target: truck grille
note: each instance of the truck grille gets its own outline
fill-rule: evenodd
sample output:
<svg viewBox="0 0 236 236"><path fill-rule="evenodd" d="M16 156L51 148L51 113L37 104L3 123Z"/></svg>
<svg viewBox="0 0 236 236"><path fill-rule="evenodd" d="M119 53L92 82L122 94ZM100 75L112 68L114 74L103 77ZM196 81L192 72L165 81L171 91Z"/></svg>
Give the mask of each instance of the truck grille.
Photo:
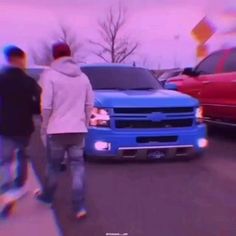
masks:
<svg viewBox="0 0 236 236"><path fill-rule="evenodd" d="M190 113L194 112L194 108L192 107L175 107L173 108L114 108L114 113L119 114L148 114L157 112L168 113Z"/></svg>
<svg viewBox="0 0 236 236"><path fill-rule="evenodd" d="M136 141L138 142L136 143L146 143L155 142L164 143L171 142L175 142L179 139L178 138L177 136L160 136L158 137L137 137Z"/></svg>
<svg viewBox="0 0 236 236"><path fill-rule="evenodd" d="M156 122L149 120L116 120L115 123L116 128L121 129L138 129L165 128L172 128L191 127L193 124L193 119L174 119L172 120L165 120L157 122Z"/></svg>

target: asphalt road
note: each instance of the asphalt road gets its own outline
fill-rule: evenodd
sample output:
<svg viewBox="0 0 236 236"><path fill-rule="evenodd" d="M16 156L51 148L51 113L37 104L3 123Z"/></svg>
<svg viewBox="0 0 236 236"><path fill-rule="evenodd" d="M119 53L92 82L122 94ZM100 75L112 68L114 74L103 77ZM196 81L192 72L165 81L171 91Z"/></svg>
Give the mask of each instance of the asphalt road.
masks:
<svg viewBox="0 0 236 236"><path fill-rule="evenodd" d="M128 236L236 236L236 129L224 129L214 128L210 135L210 144L208 150L203 158L190 161L160 162L155 163L131 162L127 163L91 162L87 163L87 200L89 215L87 219L78 223L72 217L70 209L70 178L67 172L61 174L59 187L55 202L55 216L64 236L103 236L107 233L128 233ZM33 164L38 175L42 177L45 160L45 154L36 131L32 140L31 151Z"/></svg>

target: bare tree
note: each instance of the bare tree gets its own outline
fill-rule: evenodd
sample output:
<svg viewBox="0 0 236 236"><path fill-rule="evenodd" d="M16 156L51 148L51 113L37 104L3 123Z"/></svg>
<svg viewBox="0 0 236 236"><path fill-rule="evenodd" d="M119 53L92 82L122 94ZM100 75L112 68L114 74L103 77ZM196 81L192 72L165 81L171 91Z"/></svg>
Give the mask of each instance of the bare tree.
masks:
<svg viewBox="0 0 236 236"><path fill-rule="evenodd" d="M118 10L111 7L104 21L98 21L99 32L101 40L97 41L90 40L90 43L95 46L96 46L97 50L93 52L93 53L106 62L117 63L121 63L125 61L129 57L134 54L138 47L138 43L130 41L127 36L121 36L122 31L127 21L126 14L126 10L119 4Z"/></svg>
<svg viewBox="0 0 236 236"><path fill-rule="evenodd" d="M32 59L34 63L34 64L39 65L46 66L50 65L53 59L52 56L51 50L52 50L50 45L48 43L44 42L43 42L36 48L34 48L30 50L30 54Z"/></svg>
<svg viewBox="0 0 236 236"><path fill-rule="evenodd" d="M36 49L31 49L31 55L33 62L37 65L41 65L45 66L50 65L53 59L52 56L52 50L51 48L53 43L58 42L64 42L68 44L71 49L72 55L76 60L80 62L84 60L84 57L79 54L79 52L82 46L82 44L78 42L77 36L72 32L70 28L65 25L61 24L59 24L59 32L54 33L51 38L50 40L45 40L37 47L37 51Z"/></svg>

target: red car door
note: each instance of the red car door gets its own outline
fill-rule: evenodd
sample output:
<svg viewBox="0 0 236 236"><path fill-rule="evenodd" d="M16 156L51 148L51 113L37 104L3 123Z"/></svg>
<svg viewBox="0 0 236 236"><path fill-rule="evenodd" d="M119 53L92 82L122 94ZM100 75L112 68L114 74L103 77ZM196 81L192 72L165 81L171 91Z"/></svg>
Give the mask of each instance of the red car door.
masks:
<svg viewBox="0 0 236 236"><path fill-rule="evenodd" d="M236 76L236 51L230 50L225 50L216 69L215 74L209 75L205 78L203 87L201 91L200 98L204 108L205 116L215 119L219 119L225 121L231 121L236 118L235 114L236 112L235 108L236 108L236 86L235 82Z"/></svg>
<svg viewBox="0 0 236 236"><path fill-rule="evenodd" d="M224 77L225 83L227 83L227 90L223 90L224 96L223 110L224 118L226 119L235 123L236 123L236 48L230 49L230 53L225 62L223 67Z"/></svg>
<svg viewBox="0 0 236 236"><path fill-rule="evenodd" d="M228 102L229 98L229 93L228 95L227 91L230 91L230 82L229 79L231 78L223 73L212 75L211 75L206 78L203 85L200 96L201 104L202 102L204 112L204 116L213 119L220 119L227 118L227 111L228 107L226 106Z"/></svg>
<svg viewBox="0 0 236 236"><path fill-rule="evenodd" d="M190 95L198 99L203 107L204 116L210 116L213 112L215 116L217 111L216 112L210 104L214 103L217 98L217 93L213 92L212 86L215 86L215 80L216 74L215 74L219 65L220 65L224 55L224 51L220 50L222 51L218 51L211 54L201 62L199 64L195 69L196 74L200 74L198 76L190 77L188 77L183 81L181 86L179 87L181 91Z"/></svg>
<svg viewBox="0 0 236 236"><path fill-rule="evenodd" d="M236 123L236 71L232 73L231 82L232 88L231 101L230 99L231 103L231 108L230 117L231 117L233 122Z"/></svg>

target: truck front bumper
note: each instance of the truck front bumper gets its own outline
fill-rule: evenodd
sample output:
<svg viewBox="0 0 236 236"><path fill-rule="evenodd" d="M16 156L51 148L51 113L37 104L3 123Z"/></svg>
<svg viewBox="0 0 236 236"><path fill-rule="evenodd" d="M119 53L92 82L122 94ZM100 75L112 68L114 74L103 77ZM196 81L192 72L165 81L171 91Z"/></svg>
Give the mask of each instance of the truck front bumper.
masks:
<svg viewBox="0 0 236 236"><path fill-rule="evenodd" d="M134 131L130 132L124 131L114 131L110 129L102 128L90 128L86 141L85 154L90 157L111 158L117 157L120 158L151 158L155 159L165 157L187 156L197 154L201 154L207 145L207 136L206 127L204 123L192 128L165 129L145 131ZM155 141L156 137L159 141ZM169 140L170 136L172 140Z"/></svg>

